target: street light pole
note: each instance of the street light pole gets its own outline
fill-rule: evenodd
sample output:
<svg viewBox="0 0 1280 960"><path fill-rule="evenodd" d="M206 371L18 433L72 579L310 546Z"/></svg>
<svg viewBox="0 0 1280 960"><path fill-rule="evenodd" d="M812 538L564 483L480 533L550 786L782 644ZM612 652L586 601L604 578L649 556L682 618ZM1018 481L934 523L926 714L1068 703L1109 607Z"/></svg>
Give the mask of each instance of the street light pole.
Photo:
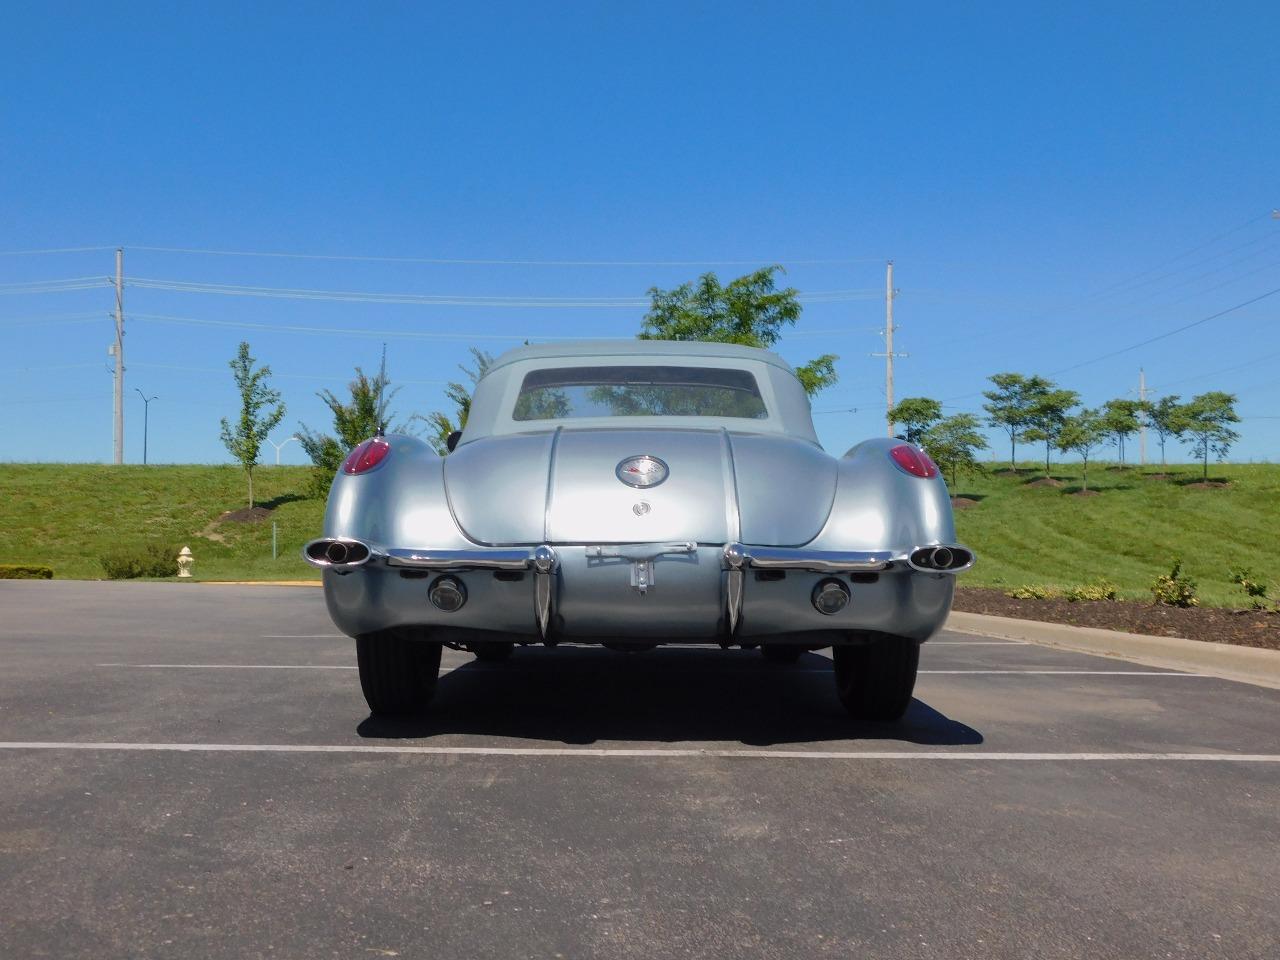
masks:
<svg viewBox="0 0 1280 960"><path fill-rule="evenodd" d="M268 438L267 437L267 442L271 444L276 449L276 464L277 466L281 464L281 449L289 442L299 440L298 435L292 435L278 444Z"/></svg>
<svg viewBox="0 0 1280 960"><path fill-rule="evenodd" d="M138 392L144 403L144 436L143 465L147 465L147 452L149 421L149 402L159 399L157 395L149 398L139 389L135 387L135 391Z"/></svg>

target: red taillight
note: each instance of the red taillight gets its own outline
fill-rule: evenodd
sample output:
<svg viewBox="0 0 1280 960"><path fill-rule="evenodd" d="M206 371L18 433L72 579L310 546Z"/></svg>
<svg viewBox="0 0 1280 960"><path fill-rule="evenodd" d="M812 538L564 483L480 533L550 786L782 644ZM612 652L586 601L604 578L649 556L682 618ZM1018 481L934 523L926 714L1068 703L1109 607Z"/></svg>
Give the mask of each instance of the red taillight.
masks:
<svg viewBox="0 0 1280 960"><path fill-rule="evenodd" d="M343 472L347 474L358 474L366 472L374 468L384 460L391 450L391 446L386 440L379 438L372 438L361 443L351 451L342 466Z"/></svg>
<svg viewBox="0 0 1280 960"><path fill-rule="evenodd" d="M913 476L930 480L938 475L938 468L929 456L922 450L914 445L904 444L893 447L889 452L890 457L900 469Z"/></svg>

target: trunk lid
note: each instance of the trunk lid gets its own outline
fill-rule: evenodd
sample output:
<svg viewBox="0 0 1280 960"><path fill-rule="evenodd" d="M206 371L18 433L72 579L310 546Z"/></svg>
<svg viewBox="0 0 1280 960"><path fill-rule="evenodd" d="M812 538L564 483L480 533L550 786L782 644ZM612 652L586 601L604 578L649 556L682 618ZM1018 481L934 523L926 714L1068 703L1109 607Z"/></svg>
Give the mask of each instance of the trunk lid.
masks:
<svg viewBox="0 0 1280 960"><path fill-rule="evenodd" d="M791 438L740 434L709 430L629 430L580 429L544 434L486 438L461 447L445 459L445 483L454 518L469 538L483 544L589 544L682 541L717 544L738 540L751 544L794 546L808 542L822 529L835 496L836 462L813 444ZM667 466L667 478L652 486L630 486L618 477L621 463L635 457L653 457ZM634 479L639 474L621 471Z"/></svg>

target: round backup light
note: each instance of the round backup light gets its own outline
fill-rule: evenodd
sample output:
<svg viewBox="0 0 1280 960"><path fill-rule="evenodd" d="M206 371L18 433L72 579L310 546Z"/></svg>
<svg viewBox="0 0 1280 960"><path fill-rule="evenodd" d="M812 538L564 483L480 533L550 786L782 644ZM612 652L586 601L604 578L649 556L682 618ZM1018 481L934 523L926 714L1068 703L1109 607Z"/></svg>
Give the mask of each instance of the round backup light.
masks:
<svg viewBox="0 0 1280 960"><path fill-rule="evenodd" d="M343 463L342 469L345 474L352 475L364 473L378 466L390 454L391 446L384 438L376 437L361 442L354 448Z"/></svg>
<svg viewBox="0 0 1280 960"><path fill-rule="evenodd" d="M912 444L900 444L890 449L889 456L902 471L918 478L931 479L938 475L938 468L929 456L920 448Z"/></svg>
<svg viewBox="0 0 1280 960"><path fill-rule="evenodd" d="M848 588L842 581L829 578L821 581L815 586L812 595L812 603L819 612L825 615L833 615L838 613L846 607L850 599L850 592Z"/></svg>
<svg viewBox="0 0 1280 960"><path fill-rule="evenodd" d="M428 595L432 605L445 612L456 612L465 604L467 597L465 588L461 581L451 576L441 576L431 584Z"/></svg>

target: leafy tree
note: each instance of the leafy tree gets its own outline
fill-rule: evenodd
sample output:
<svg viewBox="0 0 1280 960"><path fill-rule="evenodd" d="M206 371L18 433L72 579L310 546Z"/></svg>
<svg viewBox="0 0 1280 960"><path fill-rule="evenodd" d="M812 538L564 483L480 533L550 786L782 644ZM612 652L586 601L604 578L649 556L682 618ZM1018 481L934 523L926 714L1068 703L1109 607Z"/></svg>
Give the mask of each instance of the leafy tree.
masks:
<svg viewBox="0 0 1280 960"><path fill-rule="evenodd" d="M1024 439L1030 441L1043 441L1045 445L1045 474L1047 478L1050 474L1050 453L1068 417L1070 409L1079 403L1079 394L1071 390L1049 388L1034 401L1029 414L1029 426L1023 434Z"/></svg>
<svg viewBox="0 0 1280 960"><path fill-rule="evenodd" d="M1182 408L1180 423L1185 426L1185 434L1191 438L1193 454L1203 462L1203 479L1207 480L1207 466L1210 452L1220 460L1226 457L1232 443L1239 438L1239 434L1227 425L1241 421L1234 408L1236 396L1220 391L1212 391L1195 397Z"/></svg>
<svg viewBox="0 0 1280 960"><path fill-rule="evenodd" d="M930 398L914 397L903 399L888 412L887 418L890 424L897 424L905 428L905 438L908 442L919 444L921 439L932 426L942 419L942 402Z"/></svg>
<svg viewBox="0 0 1280 960"><path fill-rule="evenodd" d="M298 435L301 446L315 466L309 492L321 497L326 496L335 474L350 450L364 440L377 434L381 428L400 433L408 429L408 423L390 424L389 406L398 389L389 389L384 350L382 362L377 375L370 379L359 366L355 368L355 377L348 385L350 401L345 401L328 389L316 393L333 415L334 435L313 431L303 423Z"/></svg>
<svg viewBox="0 0 1280 960"><path fill-rule="evenodd" d="M470 382L470 386L453 380L446 386L445 395L455 408L452 412L436 411L426 416L428 432L427 439L441 457L448 453L447 440L450 434L465 428L471 406L471 395L475 385L493 363L494 356L473 346L470 350L473 366L458 365Z"/></svg>
<svg viewBox="0 0 1280 960"><path fill-rule="evenodd" d="M1033 412L1037 404L1053 387L1051 382L1039 376L1026 376L1016 373L999 373L989 377L994 389L982 392L988 401L983 408L988 415L988 423L1005 431L1009 436L1011 447L1010 469L1016 470L1016 444L1026 430L1033 425Z"/></svg>
<svg viewBox="0 0 1280 960"><path fill-rule="evenodd" d="M1075 452L1081 457L1083 466L1083 478L1082 489L1087 491L1087 470L1091 453L1105 442L1107 431L1103 416L1095 409L1084 409L1078 414L1066 417L1054 442L1059 449L1065 452Z"/></svg>
<svg viewBox="0 0 1280 960"><path fill-rule="evenodd" d="M1106 432L1111 438L1111 442L1117 446L1120 465L1125 465L1125 449L1126 439L1140 429L1139 416L1145 407L1140 401L1124 399L1107 401L1103 406L1102 417Z"/></svg>
<svg viewBox="0 0 1280 960"><path fill-rule="evenodd" d="M1145 412L1148 423L1156 434L1161 451L1161 467L1166 465L1165 443L1170 439L1180 439L1185 431L1184 410L1178 395L1165 396L1154 402L1147 402Z"/></svg>
<svg viewBox="0 0 1280 960"><path fill-rule="evenodd" d="M981 422L973 414L958 414L940 420L932 425L921 435L920 442L931 458L935 460L944 471L950 473L952 488L956 486L957 473L959 469L973 470L977 467L976 452L988 448L987 441L979 431Z"/></svg>
<svg viewBox="0 0 1280 960"><path fill-rule="evenodd" d="M221 421L221 439L228 450L243 467L247 473L249 508L253 508L253 468L257 464L262 444L283 418L286 409L280 398L280 393L269 386L267 381L271 374L269 366L254 369L255 360L250 354L250 345L246 342L240 342L236 357L229 362L241 401L241 412L234 428L225 417Z"/></svg>
<svg viewBox="0 0 1280 960"><path fill-rule="evenodd" d="M643 320L639 339L724 342L764 348L773 346L781 336L784 327L794 325L802 310L794 288L776 289L775 274L783 271L781 266L774 264L721 285L714 271L667 291L656 287L649 289L650 307ZM836 382L835 355L825 354L797 368L796 373L807 393L811 396Z"/></svg>

